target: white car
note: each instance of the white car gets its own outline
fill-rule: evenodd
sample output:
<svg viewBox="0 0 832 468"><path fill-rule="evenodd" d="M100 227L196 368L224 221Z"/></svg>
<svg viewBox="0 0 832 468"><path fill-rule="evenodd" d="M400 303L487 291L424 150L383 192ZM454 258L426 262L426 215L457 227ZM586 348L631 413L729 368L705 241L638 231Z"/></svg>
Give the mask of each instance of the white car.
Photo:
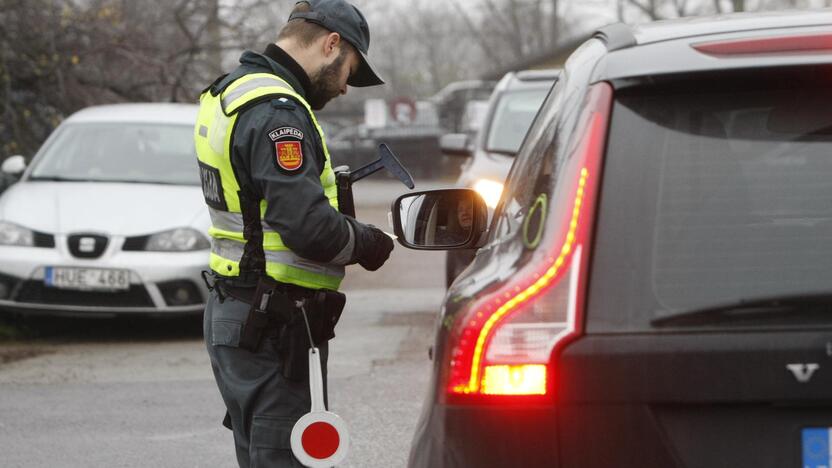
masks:
<svg viewBox="0 0 832 468"><path fill-rule="evenodd" d="M207 295L200 271L208 269L210 243L207 234L211 222L203 201L193 143L193 130L197 114L196 105L168 104L123 104L87 108L70 116L52 133L22 174L21 180L0 195L0 309L20 313L91 315L130 313L184 314L202 312ZM13 156L3 163L4 172L22 171L23 157Z"/></svg>

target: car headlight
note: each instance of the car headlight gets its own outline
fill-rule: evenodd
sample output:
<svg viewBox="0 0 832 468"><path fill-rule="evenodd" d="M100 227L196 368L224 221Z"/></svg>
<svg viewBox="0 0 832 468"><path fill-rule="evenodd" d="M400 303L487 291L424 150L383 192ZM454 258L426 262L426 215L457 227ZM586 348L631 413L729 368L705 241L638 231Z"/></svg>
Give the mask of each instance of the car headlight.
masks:
<svg viewBox="0 0 832 468"><path fill-rule="evenodd" d="M488 207L494 209L499 202L504 187L503 184L492 180L484 179L479 179L474 186L474 190L480 194Z"/></svg>
<svg viewBox="0 0 832 468"><path fill-rule="evenodd" d="M15 246L34 246L34 235L33 231L13 223L4 221L0 221L0 245Z"/></svg>
<svg viewBox="0 0 832 468"><path fill-rule="evenodd" d="M148 240L146 245L145 250L150 251L192 251L210 248L210 243L206 237L197 230L190 228L179 228L151 235Z"/></svg>

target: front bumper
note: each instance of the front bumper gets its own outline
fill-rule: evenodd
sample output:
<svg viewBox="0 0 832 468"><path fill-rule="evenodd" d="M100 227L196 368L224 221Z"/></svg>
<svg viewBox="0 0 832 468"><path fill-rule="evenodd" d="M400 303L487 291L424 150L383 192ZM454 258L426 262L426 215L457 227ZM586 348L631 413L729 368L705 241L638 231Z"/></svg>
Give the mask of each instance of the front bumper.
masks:
<svg viewBox="0 0 832 468"><path fill-rule="evenodd" d="M99 258L93 259L74 258L59 237L54 248L0 246L0 310L28 314L68 315L157 314L161 315L198 313L202 311L207 297L207 290L201 277L201 271L208 269L209 254L207 250L191 252L160 252L126 251L120 250L124 240L112 239L107 249ZM130 271L130 289L125 291L86 291L56 288L47 286L44 279L46 267L68 267L122 269Z"/></svg>

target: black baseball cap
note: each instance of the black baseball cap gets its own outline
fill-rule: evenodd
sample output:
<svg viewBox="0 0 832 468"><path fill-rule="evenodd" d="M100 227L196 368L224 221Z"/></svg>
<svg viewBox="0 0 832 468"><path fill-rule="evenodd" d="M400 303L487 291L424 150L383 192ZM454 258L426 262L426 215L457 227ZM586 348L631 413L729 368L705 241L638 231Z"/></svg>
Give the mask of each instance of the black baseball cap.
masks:
<svg viewBox="0 0 832 468"><path fill-rule="evenodd" d="M344 0L304 0L296 3L306 3L311 7L309 12L295 12L290 15L289 20L302 19L319 25L338 34L355 48L359 55L360 59L359 69L354 74L350 76L347 83L354 87L364 87L384 84L383 79L370 63L367 56L370 40L369 28L364 16L357 8Z"/></svg>

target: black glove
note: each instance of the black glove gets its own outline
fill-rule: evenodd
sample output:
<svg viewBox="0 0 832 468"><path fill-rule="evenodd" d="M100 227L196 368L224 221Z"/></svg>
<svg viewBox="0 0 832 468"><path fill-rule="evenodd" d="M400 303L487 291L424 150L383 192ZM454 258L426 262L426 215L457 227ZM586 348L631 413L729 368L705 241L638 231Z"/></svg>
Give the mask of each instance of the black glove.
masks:
<svg viewBox="0 0 832 468"><path fill-rule="evenodd" d="M392 239L382 231L372 225L366 225L357 221L350 217L346 217L354 229L355 239L355 244L352 263L358 263L364 268L369 271L374 271L381 267L389 257L390 253L393 249L394 245Z"/></svg>

